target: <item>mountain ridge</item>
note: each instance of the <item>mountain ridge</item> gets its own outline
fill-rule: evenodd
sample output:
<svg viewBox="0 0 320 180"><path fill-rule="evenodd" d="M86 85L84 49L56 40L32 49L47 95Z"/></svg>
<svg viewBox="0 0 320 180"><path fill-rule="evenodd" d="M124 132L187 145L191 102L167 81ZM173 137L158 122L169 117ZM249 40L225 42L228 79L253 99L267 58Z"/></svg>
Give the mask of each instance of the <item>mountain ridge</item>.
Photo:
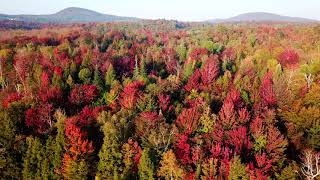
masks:
<svg viewBox="0 0 320 180"><path fill-rule="evenodd" d="M133 17L131 17L119 16L107 14L100 13L95 11L83 8L75 7L69 7L62 10L52 14L36 15L23 14L19 15L14 15L0 14L0 20L8 20L23 21L27 22L48 23L59 23L63 24L72 23L78 23L99 22L104 22L125 21L136 21L140 19Z"/></svg>
<svg viewBox="0 0 320 180"><path fill-rule="evenodd" d="M55 23L59 24L78 23L103 22L128 21L134 21L143 20L135 17L129 17L106 14L83 8L75 7L69 7L52 14L35 15L27 14L12 15L4 14L0 14L0 21L5 21L9 20L36 23ZM300 23L319 23L319 21L317 20L305 18L280 15L272 13L264 12L251 12L247 13L239 14L239 15L224 19L212 19L202 22L211 23L247 23L254 22L258 23L265 22L277 22Z"/></svg>
<svg viewBox="0 0 320 180"><path fill-rule="evenodd" d="M298 17L294 17L281 15L273 13L263 12L249 12L247 13L239 14L239 15L224 19L215 19L207 20L207 22L214 23L228 23L255 22L279 22L298 23L311 23L320 22L317 20L311 19Z"/></svg>

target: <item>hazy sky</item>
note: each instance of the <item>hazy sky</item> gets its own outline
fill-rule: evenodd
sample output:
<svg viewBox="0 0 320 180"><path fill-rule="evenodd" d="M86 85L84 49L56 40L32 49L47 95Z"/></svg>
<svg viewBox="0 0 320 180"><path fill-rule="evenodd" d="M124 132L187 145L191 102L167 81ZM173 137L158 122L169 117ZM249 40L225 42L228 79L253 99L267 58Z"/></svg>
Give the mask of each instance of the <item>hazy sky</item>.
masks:
<svg viewBox="0 0 320 180"><path fill-rule="evenodd" d="M320 20L320 0L0 0L0 13L11 14L51 14L67 7L81 7L97 11L102 13L123 16L132 16L142 18L154 19L163 18L167 19L188 20L192 21L199 20L204 20L218 18L225 18L247 12L269 12L284 15L311 18Z"/></svg>

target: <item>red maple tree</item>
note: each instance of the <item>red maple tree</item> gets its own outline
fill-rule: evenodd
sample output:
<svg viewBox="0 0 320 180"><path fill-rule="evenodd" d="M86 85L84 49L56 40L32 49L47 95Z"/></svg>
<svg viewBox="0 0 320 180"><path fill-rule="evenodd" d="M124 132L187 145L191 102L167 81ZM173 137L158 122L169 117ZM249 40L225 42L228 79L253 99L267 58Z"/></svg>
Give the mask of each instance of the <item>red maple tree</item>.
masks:
<svg viewBox="0 0 320 180"><path fill-rule="evenodd" d="M267 73L263 76L259 91L260 96L262 99L262 104L266 106L274 106L278 103L277 102L274 92L273 88L272 73L270 72L268 73Z"/></svg>
<svg viewBox="0 0 320 180"><path fill-rule="evenodd" d="M297 52L295 50L291 49L287 49L283 51L278 57L278 59L281 65L287 67L296 65L299 61L299 56Z"/></svg>
<svg viewBox="0 0 320 180"><path fill-rule="evenodd" d="M72 104L79 105L87 105L95 101L99 94L99 92L96 86L94 85L76 85L72 90L70 94L69 100Z"/></svg>
<svg viewBox="0 0 320 180"><path fill-rule="evenodd" d="M144 82L140 81L133 81L126 86L123 91L120 95L119 101L121 106L127 109L132 109L140 96L142 96L142 92L141 91L144 86Z"/></svg>

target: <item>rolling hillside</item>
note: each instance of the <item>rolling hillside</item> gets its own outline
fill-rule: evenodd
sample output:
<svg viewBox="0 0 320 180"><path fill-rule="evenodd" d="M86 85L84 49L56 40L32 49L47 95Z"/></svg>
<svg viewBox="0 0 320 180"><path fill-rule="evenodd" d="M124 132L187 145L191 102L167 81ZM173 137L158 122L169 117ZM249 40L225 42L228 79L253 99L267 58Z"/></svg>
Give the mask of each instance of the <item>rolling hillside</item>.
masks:
<svg viewBox="0 0 320 180"><path fill-rule="evenodd" d="M235 16L230 18L224 19L216 19L208 20L208 22L213 23L225 23L252 22L281 22L300 23L310 23L319 22L316 20L311 19L296 17L284 16L276 14L269 13L263 12L255 12L251 13L246 13Z"/></svg>
<svg viewBox="0 0 320 180"><path fill-rule="evenodd" d="M7 20L22 21L27 22L48 23L74 23L95 22L103 22L124 21L134 21L138 20L138 18L130 17L125 17L106 14L104 14L90 10L81 8L71 7L60 11L54 14L44 15L12 15L0 14L0 20Z"/></svg>

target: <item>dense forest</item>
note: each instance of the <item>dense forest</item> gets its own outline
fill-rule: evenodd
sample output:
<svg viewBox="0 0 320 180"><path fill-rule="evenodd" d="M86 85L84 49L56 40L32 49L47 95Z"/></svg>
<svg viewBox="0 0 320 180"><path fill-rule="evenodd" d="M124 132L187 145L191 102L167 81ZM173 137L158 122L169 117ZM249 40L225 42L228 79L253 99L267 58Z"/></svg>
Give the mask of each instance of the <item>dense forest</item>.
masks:
<svg viewBox="0 0 320 180"><path fill-rule="evenodd" d="M0 175L1 179L166 179L203 179L320 179L320 25L278 24L228 24L222 25L188 24L172 21L158 20L135 23L107 23L77 24L54 27L39 27L29 30L0 30Z"/></svg>

